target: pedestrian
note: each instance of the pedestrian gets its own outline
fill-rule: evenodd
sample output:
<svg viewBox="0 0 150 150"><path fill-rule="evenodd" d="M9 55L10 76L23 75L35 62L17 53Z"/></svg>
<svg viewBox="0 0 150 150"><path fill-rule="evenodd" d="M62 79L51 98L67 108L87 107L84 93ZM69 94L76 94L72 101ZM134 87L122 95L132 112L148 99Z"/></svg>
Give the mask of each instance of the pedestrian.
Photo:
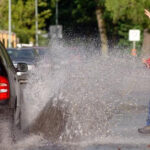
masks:
<svg viewBox="0 0 150 150"><path fill-rule="evenodd" d="M139 128L138 131L140 133L146 134L150 134L150 101L149 104L149 106L148 110L149 108L148 115L146 122L146 126L142 127L144 128ZM144 58L143 63L145 63L148 68L150 68L150 58L146 60ZM150 20L150 13L146 8L145 11L145 16L146 14L149 18Z"/></svg>
<svg viewBox="0 0 150 150"><path fill-rule="evenodd" d="M146 67L150 69L150 58L146 59L143 58L142 62L146 65Z"/></svg>

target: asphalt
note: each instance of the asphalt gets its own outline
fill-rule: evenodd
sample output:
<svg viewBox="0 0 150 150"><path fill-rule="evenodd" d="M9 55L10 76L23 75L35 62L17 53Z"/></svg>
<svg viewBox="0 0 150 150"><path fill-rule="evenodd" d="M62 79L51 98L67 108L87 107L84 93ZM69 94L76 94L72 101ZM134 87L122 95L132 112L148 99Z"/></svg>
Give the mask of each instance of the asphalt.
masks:
<svg viewBox="0 0 150 150"><path fill-rule="evenodd" d="M33 147L28 150L149 150L150 148L150 134L143 135L137 132L138 128L143 127L146 123L147 111L146 107L139 108L131 107L130 105L130 109L126 109L122 110L116 114L109 120L109 134L97 139L97 138L84 141L77 143L62 143L59 145L52 145L48 143L42 146Z"/></svg>
<svg viewBox="0 0 150 150"><path fill-rule="evenodd" d="M142 80L142 77L136 76L136 80L123 89L122 89L118 96L119 96L120 100L118 104L117 109L109 120L109 130L108 134L99 138L95 137L88 140L77 142L79 143L65 143L53 144L49 141L43 139L42 135L26 135L21 132L23 131L14 130L11 119L10 112L0 108L0 150L150 150L150 134L144 135L137 132L138 128L145 126L146 122L148 108L148 104L150 99L149 83L150 79L145 77ZM128 76L126 81L130 81ZM139 79L142 82L138 82ZM142 83L142 85L139 84Z"/></svg>

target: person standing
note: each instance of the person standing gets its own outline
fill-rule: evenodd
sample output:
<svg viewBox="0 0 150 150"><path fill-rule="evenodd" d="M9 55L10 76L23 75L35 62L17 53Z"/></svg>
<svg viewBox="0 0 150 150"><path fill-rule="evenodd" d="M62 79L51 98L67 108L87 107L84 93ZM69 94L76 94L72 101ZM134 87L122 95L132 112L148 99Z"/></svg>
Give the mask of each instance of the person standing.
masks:
<svg viewBox="0 0 150 150"><path fill-rule="evenodd" d="M139 128L138 131L139 133L146 134L150 134L150 101L149 103L149 107L148 110L149 108L148 115L146 122L146 126L142 127L144 128ZM150 20L150 10L149 12L146 8L145 10L145 15L149 17ZM148 66L149 66L150 66L149 64ZM150 67L149 67L147 68L150 68Z"/></svg>

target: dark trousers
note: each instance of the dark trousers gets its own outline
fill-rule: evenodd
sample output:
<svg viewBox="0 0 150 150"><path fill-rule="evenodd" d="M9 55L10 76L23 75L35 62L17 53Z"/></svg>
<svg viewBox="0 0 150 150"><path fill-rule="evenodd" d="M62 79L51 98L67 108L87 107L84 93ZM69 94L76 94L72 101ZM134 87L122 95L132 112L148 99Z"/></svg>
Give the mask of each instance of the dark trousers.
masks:
<svg viewBox="0 0 150 150"><path fill-rule="evenodd" d="M147 120L146 121L146 125L149 126L150 126L150 102L149 100L148 112Z"/></svg>

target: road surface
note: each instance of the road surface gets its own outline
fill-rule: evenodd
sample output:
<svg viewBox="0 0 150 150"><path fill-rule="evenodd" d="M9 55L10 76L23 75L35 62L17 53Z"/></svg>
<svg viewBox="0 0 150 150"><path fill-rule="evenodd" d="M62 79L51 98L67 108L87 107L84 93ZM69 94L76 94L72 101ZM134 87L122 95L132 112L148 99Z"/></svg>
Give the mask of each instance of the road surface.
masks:
<svg viewBox="0 0 150 150"><path fill-rule="evenodd" d="M107 80L111 77L113 79L105 83L105 81L103 86L109 85L103 89L108 88L104 94L106 100L112 95L114 99L117 98L117 103L115 103L116 110L114 109L113 115L109 118L108 122L109 126L109 131L106 136L94 137L88 138L88 140L77 142L64 142L52 144L51 142L44 138L42 134L35 134L31 133L27 134L19 130L13 126L12 121L11 114L8 110L0 109L0 150L139 150L146 150L150 149L150 135L142 135L137 132L138 127L143 127L146 123L147 111L148 105L150 98L150 91L149 82L150 84L149 72L143 74L144 76L140 75L140 71L141 73L145 69L137 68L138 71L132 74L131 75L130 71L126 74L124 74L120 71L117 75L115 70L107 79L107 75L113 71L109 70L114 66L110 66L104 75ZM103 73L105 73L105 68L102 68ZM29 98L30 100L30 95L27 95ZM113 81L117 78L118 80ZM126 65L126 62L123 63ZM124 68L121 70L124 71ZM116 66L116 64L113 65Z"/></svg>

